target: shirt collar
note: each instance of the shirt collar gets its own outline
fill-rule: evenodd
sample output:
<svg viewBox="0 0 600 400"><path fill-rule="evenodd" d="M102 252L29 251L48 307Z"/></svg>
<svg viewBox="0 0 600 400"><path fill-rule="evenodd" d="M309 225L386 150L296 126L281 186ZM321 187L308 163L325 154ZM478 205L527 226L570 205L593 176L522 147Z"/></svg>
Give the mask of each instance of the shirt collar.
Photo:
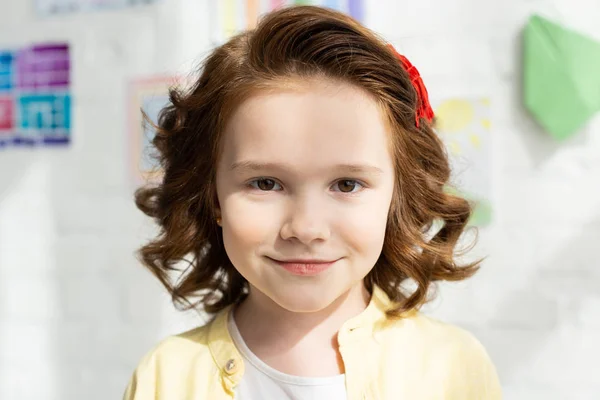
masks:
<svg viewBox="0 0 600 400"><path fill-rule="evenodd" d="M210 323L208 329L208 344L210 352L223 377L223 382L228 391L232 391L234 387L244 374L244 363L241 355L235 346L228 330L227 323L230 313L234 309L232 304L217 315ZM361 339L372 338L376 332L384 327L387 320L385 312L395 305L378 285L374 285L372 295L368 306L361 313L345 322L339 332L338 339L340 346L344 346Z"/></svg>
<svg viewBox="0 0 600 400"><path fill-rule="evenodd" d="M208 344L209 350L220 372L225 389L231 394L233 393L233 388L239 381L244 373L244 364L241 356L234 344L227 326L228 317L233 308L232 304L216 315L216 316L210 323L208 327Z"/></svg>
<svg viewBox="0 0 600 400"><path fill-rule="evenodd" d="M338 339L340 346L344 346L357 341L376 338L378 332L386 327L390 321L385 313L394 307L395 303L390 299L383 289L377 285L373 285L373 289L371 299L366 309L361 313L345 322L339 332Z"/></svg>

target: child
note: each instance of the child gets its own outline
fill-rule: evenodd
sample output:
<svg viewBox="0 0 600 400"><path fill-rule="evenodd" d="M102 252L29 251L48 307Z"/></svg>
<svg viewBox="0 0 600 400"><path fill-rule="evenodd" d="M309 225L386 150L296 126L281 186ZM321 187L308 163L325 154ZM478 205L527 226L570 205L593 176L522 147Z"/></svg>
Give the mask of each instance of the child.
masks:
<svg viewBox="0 0 600 400"><path fill-rule="evenodd" d="M325 9L306 6L281 9L266 16L255 30L241 34L215 50L205 62L201 76L189 92L171 91L171 104L162 111L154 143L159 152L164 175L161 185L137 190L136 205L160 224L161 235L140 250L142 261L170 291L176 304L189 308L199 306L215 317L206 325L167 339L146 355L137 368L124 396L126 400L391 399L500 399L500 388L493 365L479 342L467 332L423 316L416 310L425 302L429 286L436 280L462 280L474 274L480 262L458 267L453 260L454 248L471 212L468 201L444 191L450 172L443 146L431 127L433 114L418 70L377 36L347 16ZM183 271L176 269L182 261L188 267ZM406 289L408 279L417 289ZM443 227L433 233L434 222Z"/></svg>

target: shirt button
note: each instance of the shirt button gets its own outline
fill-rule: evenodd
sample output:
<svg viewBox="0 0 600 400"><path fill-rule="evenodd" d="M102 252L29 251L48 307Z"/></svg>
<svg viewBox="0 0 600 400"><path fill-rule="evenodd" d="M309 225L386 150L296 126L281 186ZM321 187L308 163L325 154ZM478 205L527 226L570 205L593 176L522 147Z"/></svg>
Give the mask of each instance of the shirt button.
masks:
<svg viewBox="0 0 600 400"><path fill-rule="evenodd" d="M238 369L238 364L235 359L229 359L226 364L225 367L225 371L230 375L235 373Z"/></svg>

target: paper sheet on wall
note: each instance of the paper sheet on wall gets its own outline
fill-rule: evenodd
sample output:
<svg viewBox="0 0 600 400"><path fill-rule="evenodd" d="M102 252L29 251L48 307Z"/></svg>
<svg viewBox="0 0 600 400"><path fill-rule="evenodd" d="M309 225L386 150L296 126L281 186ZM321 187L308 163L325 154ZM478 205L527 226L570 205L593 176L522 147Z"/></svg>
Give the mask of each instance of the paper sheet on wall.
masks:
<svg viewBox="0 0 600 400"><path fill-rule="evenodd" d="M37 45L20 49L0 51L0 147L48 145L64 145L70 143L71 117L70 68L69 45L62 43Z"/></svg>
<svg viewBox="0 0 600 400"><path fill-rule="evenodd" d="M314 5L326 7L343 12L351 16L360 22L364 22L365 13L364 0L222 0L211 2L211 37L215 45L221 44L234 35L242 31L254 28L260 16L282 7L293 5Z"/></svg>
<svg viewBox="0 0 600 400"><path fill-rule="evenodd" d="M476 204L470 223L471 225L484 226L490 223L492 218L491 191L492 168L491 161L491 140L490 101L486 98L450 98L433 104L436 116L435 129L447 147L452 170L451 185L462 195Z"/></svg>
<svg viewBox="0 0 600 400"><path fill-rule="evenodd" d="M155 134L154 128L143 121L142 109L153 123L157 124L160 111L169 104L169 88L178 81L175 77L152 77L133 81L130 86L129 101L130 108L129 127L130 140L129 163L132 180L137 184L157 181L162 176L157 162L155 150L151 144Z"/></svg>
<svg viewBox="0 0 600 400"><path fill-rule="evenodd" d="M35 5L38 14L43 16L48 15L65 14L79 12L100 10L105 9L116 8L155 3L160 0L36 0Z"/></svg>

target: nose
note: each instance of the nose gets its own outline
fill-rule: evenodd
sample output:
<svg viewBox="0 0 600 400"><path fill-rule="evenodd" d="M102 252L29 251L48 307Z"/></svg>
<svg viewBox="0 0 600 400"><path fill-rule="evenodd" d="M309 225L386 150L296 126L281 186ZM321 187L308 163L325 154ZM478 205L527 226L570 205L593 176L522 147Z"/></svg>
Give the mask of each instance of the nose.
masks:
<svg viewBox="0 0 600 400"><path fill-rule="evenodd" d="M290 202L288 215L281 228L280 235L283 240L297 240L307 246L315 241L322 241L327 240L330 236L330 229L325 214L323 205L316 199L311 199L305 198Z"/></svg>

